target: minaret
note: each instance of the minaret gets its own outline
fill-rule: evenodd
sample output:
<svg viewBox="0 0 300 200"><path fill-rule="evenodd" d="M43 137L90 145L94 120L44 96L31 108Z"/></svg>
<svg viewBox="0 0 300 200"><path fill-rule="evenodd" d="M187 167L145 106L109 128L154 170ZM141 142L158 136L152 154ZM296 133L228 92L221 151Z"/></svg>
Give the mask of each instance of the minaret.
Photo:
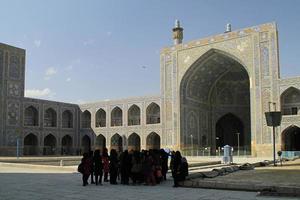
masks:
<svg viewBox="0 0 300 200"><path fill-rule="evenodd" d="M177 20L175 22L175 27L173 29L173 37L174 45L177 45L182 43L183 37L183 28L180 27L180 22L181 21Z"/></svg>

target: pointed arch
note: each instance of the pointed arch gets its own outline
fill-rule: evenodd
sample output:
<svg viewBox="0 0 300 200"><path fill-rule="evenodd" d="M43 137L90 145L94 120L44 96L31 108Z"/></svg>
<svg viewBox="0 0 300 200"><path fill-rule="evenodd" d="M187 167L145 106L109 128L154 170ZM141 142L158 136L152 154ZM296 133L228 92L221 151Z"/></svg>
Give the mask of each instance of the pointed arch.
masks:
<svg viewBox="0 0 300 200"><path fill-rule="evenodd" d="M216 129L220 128L217 119L227 113L240 113L243 128L244 138L240 140L249 153L251 149L251 132L250 81L250 75L253 73L249 73L247 66L239 59L229 53L216 49L210 49L198 58L195 62L190 65L180 80L180 92L179 96L180 112L180 141L181 148L189 148L191 139L188 129L188 113L192 110L198 110L197 114L199 129L199 133L202 134L193 145L205 148L205 147L210 146L210 150L212 154L215 154L217 146L224 143L220 141L216 141L217 135ZM233 141L230 142L234 145Z"/></svg>
<svg viewBox="0 0 300 200"><path fill-rule="evenodd" d="M25 108L24 117L24 126L38 126L39 124L39 113L37 109L37 107L36 109L33 105L29 106Z"/></svg>
<svg viewBox="0 0 300 200"><path fill-rule="evenodd" d="M57 148L56 150L57 141L55 136L51 134L48 134L44 139L44 155L55 155L56 153L56 152Z"/></svg>
<svg viewBox="0 0 300 200"><path fill-rule="evenodd" d="M122 126L123 124L123 113L121 108L117 106L111 111L111 126Z"/></svg>
<svg viewBox="0 0 300 200"><path fill-rule="evenodd" d="M81 115L81 128L91 128L91 113L87 110L85 110Z"/></svg>
<svg viewBox="0 0 300 200"><path fill-rule="evenodd" d="M24 137L23 148L23 155L38 155L38 138L35 134L32 133L28 134L28 135Z"/></svg>
<svg viewBox="0 0 300 200"><path fill-rule="evenodd" d="M131 106L128 110L128 126L136 125L140 125L140 119L141 113L140 108L136 105L135 104Z"/></svg>
<svg viewBox="0 0 300 200"><path fill-rule="evenodd" d="M98 127L106 127L106 113L104 109L100 108L96 113L95 119L96 118L95 122L95 126Z"/></svg>
<svg viewBox="0 0 300 200"><path fill-rule="evenodd" d="M81 153L89 153L91 149L91 140L89 136L88 135L84 135L81 140Z"/></svg>
<svg viewBox="0 0 300 200"><path fill-rule="evenodd" d="M157 104L153 102L147 106L146 113L146 120L147 124L156 124L160 123L160 106Z"/></svg>
<svg viewBox="0 0 300 200"><path fill-rule="evenodd" d="M140 136L138 134L134 133L132 133L128 138L128 149L129 151L133 150L136 151L140 151L140 142L141 144Z"/></svg>
<svg viewBox="0 0 300 200"><path fill-rule="evenodd" d="M160 137L156 132L152 132L147 136L146 141L146 146L147 150L152 149L160 149Z"/></svg>
<svg viewBox="0 0 300 200"><path fill-rule="evenodd" d="M101 134L99 134L96 138L95 145L95 149L100 149L101 151L102 152L105 147L106 149L106 138Z"/></svg>
<svg viewBox="0 0 300 200"><path fill-rule="evenodd" d="M283 131L281 135L281 141L282 147L281 147L283 151L300 151L300 129L298 126L292 125L283 130Z"/></svg>
<svg viewBox="0 0 300 200"><path fill-rule="evenodd" d="M281 110L284 116L285 115L297 115L299 114L300 104L300 90L294 87L290 87L284 91L281 95L280 97L281 101Z"/></svg>
<svg viewBox="0 0 300 200"><path fill-rule="evenodd" d="M69 110L65 110L62 114L62 128L73 128L73 113Z"/></svg>
<svg viewBox="0 0 300 200"><path fill-rule="evenodd" d="M237 148L238 146L238 142L240 147L244 145L244 126L242 121L235 115L231 113L229 113L224 115L217 121L216 126L216 146L218 147L222 147L226 145L233 146L231 147ZM236 135L239 134L239 137Z"/></svg>
<svg viewBox="0 0 300 200"><path fill-rule="evenodd" d="M44 117L44 127L56 127L57 125L57 115L56 111L52 108L47 108L49 109L45 110Z"/></svg>
<svg viewBox="0 0 300 200"><path fill-rule="evenodd" d="M61 154L64 155L72 155L73 151L73 140L71 136L70 135L66 135L62 138L62 142L61 145L62 149Z"/></svg>
<svg viewBox="0 0 300 200"><path fill-rule="evenodd" d="M117 133L115 134L111 137L111 149L115 149L117 151L122 152L123 150L123 140L121 136Z"/></svg>

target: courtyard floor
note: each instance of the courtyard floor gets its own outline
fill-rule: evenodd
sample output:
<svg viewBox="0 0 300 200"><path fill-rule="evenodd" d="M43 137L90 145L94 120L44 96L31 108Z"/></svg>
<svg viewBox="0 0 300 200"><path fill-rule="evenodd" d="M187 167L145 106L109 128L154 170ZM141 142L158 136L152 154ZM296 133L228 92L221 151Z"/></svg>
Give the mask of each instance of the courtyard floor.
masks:
<svg viewBox="0 0 300 200"><path fill-rule="evenodd" d="M136 186L110 185L106 183L102 186L89 185L86 187L81 186L81 174L71 172L75 170L62 170L58 167L53 167L49 168L45 167L38 168L24 167L21 165L0 165L0 200L41 200L57 200L68 199L77 200L82 199L97 200L101 199L110 200L116 200L120 199L125 200L129 199L136 200L146 200L161 199L166 200L170 199L179 200L222 200L226 199L235 200L245 199L249 200L256 199L261 200L290 199L294 199L296 198L265 197L257 196L257 193L253 192L249 192L222 190L191 188L173 188L171 179L160 185L154 186Z"/></svg>
<svg viewBox="0 0 300 200"><path fill-rule="evenodd" d="M283 167L279 165L275 167L271 165L267 167L258 167L254 170L238 171L239 172L229 174L225 176L219 176L213 179L217 181L230 182L237 182L242 183L240 182L251 184L260 184L276 186L282 186L300 187L300 159L283 163Z"/></svg>

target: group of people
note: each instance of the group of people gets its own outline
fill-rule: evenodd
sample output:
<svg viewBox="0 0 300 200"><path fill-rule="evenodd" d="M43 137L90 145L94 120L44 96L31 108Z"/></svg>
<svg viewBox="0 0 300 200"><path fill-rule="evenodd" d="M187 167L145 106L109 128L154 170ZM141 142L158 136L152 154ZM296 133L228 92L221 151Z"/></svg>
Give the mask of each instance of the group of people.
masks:
<svg viewBox="0 0 300 200"><path fill-rule="evenodd" d="M104 182L110 182L110 184L117 184L117 180L120 180L120 184L129 185L130 179L133 185L137 184L154 185L158 184L167 179L167 174L169 167L172 172L172 176L174 180L174 187L179 187L178 182L183 181L188 174L188 164L186 159L182 157L179 151L168 153L163 149L159 150L154 150L130 151L126 150L118 153L115 149L111 149L110 154L108 154L108 151L105 147L102 152L99 150L91 151L88 153L84 153L81 162L78 167L78 170L82 175L83 186L88 185L88 179L90 178L90 184L102 185L102 177ZM171 156L170 167L168 160Z"/></svg>

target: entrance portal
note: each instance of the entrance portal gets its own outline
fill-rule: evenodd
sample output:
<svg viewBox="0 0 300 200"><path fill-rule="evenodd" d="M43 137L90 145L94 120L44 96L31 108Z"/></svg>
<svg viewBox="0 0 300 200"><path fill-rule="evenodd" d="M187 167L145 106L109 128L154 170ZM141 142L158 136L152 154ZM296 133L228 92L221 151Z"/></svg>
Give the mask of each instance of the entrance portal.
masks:
<svg viewBox="0 0 300 200"><path fill-rule="evenodd" d="M227 144L237 146L237 137L236 133L240 132L240 145L247 146L247 149L250 150L251 141L250 104L250 86L248 73L245 67L233 56L219 50L213 49L203 55L194 63L190 67L184 75L181 81L180 90L180 123L181 131L180 138L182 150L191 151L201 151L204 149L210 149L211 154L215 154L218 147Z"/></svg>
<svg viewBox="0 0 300 200"><path fill-rule="evenodd" d="M219 119L216 125L216 147L223 147L227 145L234 147L236 149L239 145L239 147L243 146L244 142L243 143L244 133L244 129L243 124L239 118L234 115L230 113L225 115Z"/></svg>

